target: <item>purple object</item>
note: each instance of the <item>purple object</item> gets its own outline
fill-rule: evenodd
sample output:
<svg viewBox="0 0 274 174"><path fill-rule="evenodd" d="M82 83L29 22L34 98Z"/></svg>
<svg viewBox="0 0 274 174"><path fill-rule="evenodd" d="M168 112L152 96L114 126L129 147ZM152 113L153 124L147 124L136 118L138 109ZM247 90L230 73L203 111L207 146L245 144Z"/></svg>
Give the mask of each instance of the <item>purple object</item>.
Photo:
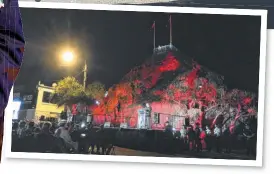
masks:
<svg viewBox="0 0 274 174"><path fill-rule="evenodd" d="M25 42L23 34L22 24L20 11L18 3L18 0L4 0L4 7L0 8L0 121L3 116L4 109L7 105L9 97L10 91L19 72L23 57Z"/></svg>

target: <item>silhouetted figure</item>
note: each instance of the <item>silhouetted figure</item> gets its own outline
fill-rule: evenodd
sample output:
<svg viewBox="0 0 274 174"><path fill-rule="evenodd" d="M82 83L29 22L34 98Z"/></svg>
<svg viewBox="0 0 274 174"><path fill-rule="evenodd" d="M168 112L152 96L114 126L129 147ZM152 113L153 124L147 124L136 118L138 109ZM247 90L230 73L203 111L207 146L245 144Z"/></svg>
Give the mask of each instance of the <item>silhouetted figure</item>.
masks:
<svg viewBox="0 0 274 174"><path fill-rule="evenodd" d="M195 143L194 147L195 147L197 152L200 152L198 151L202 150L201 138L200 137L201 133L201 129L198 123L196 123L195 132L195 136L194 145Z"/></svg>
<svg viewBox="0 0 274 174"><path fill-rule="evenodd" d="M173 147L173 128L171 124L170 124L168 120L166 123L165 121L165 129L164 134L165 132L164 136L165 134L164 142L165 140L164 145L164 152L169 153L171 153L172 150L174 150Z"/></svg>
<svg viewBox="0 0 274 174"><path fill-rule="evenodd" d="M97 136L97 146L96 144L97 148L97 152L99 155L101 150L101 154L105 154L106 149L107 145L106 142L106 137L105 137L106 135L104 134L105 130L104 129L104 125L101 125L99 130L96 132Z"/></svg>
<svg viewBox="0 0 274 174"><path fill-rule="evenodd" d="M25 136L26 126L26 122L24 121L20 121L19 124L19 128L17 130L17 134L19 138L23 138Z"/></svg>
<svg viewBox="0 0 274 174"><path fill-rule="evenodd" d="M25 131L25 136L33 136L34 131L35 127L35 123L32 121L28 123L27 126L26 130Z"/></svg>
<svg viewBox="0 0 274 174"><path fill-rule="evenodd" d="M171 124L170 124L168 120L166 123L165 121L165 132L169 134L171 133L172 135L173 131L172 128L173 130L173 128Z"/></svg>
<svg viewBox="0 0 274 174"><path fill-rule="evenodd" d="M90 148L90 153L92 153L92 155L95 151L95 147L97 140L96 130L93 128L93 124L89 124L89 131L88 135L89 145L91 149Z"/></svg>
<svg viewBox="0 0 274 174"><path fill-rule="evenodd" d="M14 122L12 126L12 135L17 135L17 131L19 127L19 123L18 122Z"/></svg>
<svg viewBox="0 0 274 174"><path fill-rule="evenodd" d="M41 133L41 129L38 127L36 127L33 132L34 137L37 138L37 136Z"/></svg>
<svg viewBox="0 0 274 174"><path fill-rule="evenodd" d="M212 132L210 128L208 127L210 126L206 126L205 131L206 135L205 140L207 152L208 150L210 152L212 148L213 142L212 143L213 139Z"/></svg>
<svg viewBox="0 0 274 174"><path fill-rule="evenodd" d="M254 141L254 137L255 135L250 128L249 125L245 125L245 127L243 131L243 135L245 138L245 142L246 154L249 155L253 152L255 151L252 149Z"/></svg>
<svg viewBox="0 0 274 174"><path fill-rule="evenodd" d="M19 124L18 122L14 122L12 126L12 150L13 152L17 152L19 148L18 146L20 146L19 139L17 132L18 128L19 128Z"/></svg>
<svg viewBox="0 0 274 174"><path fill-rule="evenodd" d="M222 132L220 127L218 126L220 125L215 125L214 132L215 142L216 150L219 154L221 151L221 136Z"/></svg>
<svg viewBox="0 0 274 174"><path fill-rule="evenodd" d="M61 138L62 138L66 145L68 149L70 149L75 152L78 150L78 143L73 141L70 134L66 124L65 122L61 122L58 129L56 131L55 136Z"/></svg>
<svg viewBox="0 0 274 174"><path fill-rule="evenodd" d="M37 142L36 149L37 152L46 153L61 153L62 151L62 149L56 138L50 133L51 123L47 122L45 122L42 127L41 131L37 136Z"/></svg>
<svg viewBox="0 0 274 174"><path fill-rule="evenodd" d="M195 132L193 128L193 126L190 126L188 129L188 138L189 148L190 150L194 150L195 148Z"/></svg>
<svg viewBox="0 0 274 174"><path fill-rule="evenodd" d="M188 142L187 135L188 131L186 126L184 125L183 124L181 131L180 129L181 136L181 140L183 144L184 149L186 149L187 146L188 148Z"/></svg>
<svg viewBox="0 0 274 174"><path fill-rule="evenodd" d="M226 126L224 126L223 137L222 136L223 140L223 146L225 149L225 153L231 153L231 147L232 146L231 142L232 144L231 140L232 136L228 127Z"/></svg>

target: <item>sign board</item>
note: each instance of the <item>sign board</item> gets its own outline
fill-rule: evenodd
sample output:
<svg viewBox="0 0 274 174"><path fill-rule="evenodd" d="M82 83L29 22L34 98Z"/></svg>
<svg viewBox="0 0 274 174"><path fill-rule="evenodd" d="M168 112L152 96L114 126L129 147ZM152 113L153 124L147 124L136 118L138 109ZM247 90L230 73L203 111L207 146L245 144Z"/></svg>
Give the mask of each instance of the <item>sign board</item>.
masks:
<svg viewBox="0 0 274 174"><path fill-rule="evenodd" d="M111 127L111 123L109 122L105 122L104 124L104 128L110 128Z"/></svg>
<svg viewBox="0 0 274 174"><path fill-rule="evenodd" d="M137 128L142 129L149 129L150 127L150 123L151 117L149 109L145 108L141 109L139 109L138 112L138 123Z"/></svg>
<svg viewBox="0 0 274 174"><path fill-rule="evenodd" d="M128 127L127 123L121 123L120 126L120 128L126 128L124 129L128 128Z"/></svg>
<svg viewBox="0 0 274 174"><path fill-rule="evenodd" d="M20 93L14 93L13 96L14 99L16 99L20 98Z"/></svg>
<svg viewBox="0 0 274 174"><path fill-rule="evenodd" d="M140 129L144 129L145 127L145 113L144 109L139 109L138 112L138 121L137 128Z"/></svg>
<svg viewBox="0 0 274 174"><path fill-rule="evenodd" d="M23 98L23 102L26 103L31 103L33 99L33 95L24 95Z"/></svg>
<svg viewBox="0 0 274 174"><path fill-rule="evenodd" d="M91 123L92 121L92 116L93 115L89 114L87 116L87 123Z"/></svg>

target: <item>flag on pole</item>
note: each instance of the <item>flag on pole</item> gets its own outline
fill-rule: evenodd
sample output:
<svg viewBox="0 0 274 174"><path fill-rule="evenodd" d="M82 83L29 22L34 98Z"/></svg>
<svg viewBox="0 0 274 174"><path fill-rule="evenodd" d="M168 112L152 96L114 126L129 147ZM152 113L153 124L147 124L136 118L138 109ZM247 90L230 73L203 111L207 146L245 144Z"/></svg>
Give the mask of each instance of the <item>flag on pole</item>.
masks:
<svg viewBox="0 0 274 174"><path fill-rule="evenodd" d="M154 21L151 27L151 29L154 29L155 27L155 21Z"/></svg>

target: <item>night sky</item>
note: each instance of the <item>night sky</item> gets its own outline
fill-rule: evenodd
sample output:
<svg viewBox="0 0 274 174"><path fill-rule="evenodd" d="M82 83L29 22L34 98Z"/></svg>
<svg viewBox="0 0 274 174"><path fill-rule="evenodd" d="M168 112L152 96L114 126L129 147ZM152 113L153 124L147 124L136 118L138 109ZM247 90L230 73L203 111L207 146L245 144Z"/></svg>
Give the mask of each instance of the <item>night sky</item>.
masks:
<svg viewBox="0 0 274 174"><path fill-rule="evenodd" d="M80 72L85 58L88 63L88 83L95 81L100 81L108 87L118 82L134 66L141 64L152 55L153 43L153 32L151 28L153 21L156 21L156 46L169 44L169 33L168 22L169 14L161 13L102 11L43 9L29 9L23 8L21 10L26 41L26 46L24 60L16 85L25 85L26 89L30 90L34 90L39 80L45 83L50 83L68 75L76 75ZM173 43L180 51L196 60L197 62L215 72L224 76L226 85L231 88L237 88L256 92L258 91L260 43L260 17L248 16L241 16L194 14L172 14L173 28ZM68 46L76 51L78 63L70 67L60 66L60 61L59 54L62 49ZM82 80L81 75L78 80Z"/></svg>

